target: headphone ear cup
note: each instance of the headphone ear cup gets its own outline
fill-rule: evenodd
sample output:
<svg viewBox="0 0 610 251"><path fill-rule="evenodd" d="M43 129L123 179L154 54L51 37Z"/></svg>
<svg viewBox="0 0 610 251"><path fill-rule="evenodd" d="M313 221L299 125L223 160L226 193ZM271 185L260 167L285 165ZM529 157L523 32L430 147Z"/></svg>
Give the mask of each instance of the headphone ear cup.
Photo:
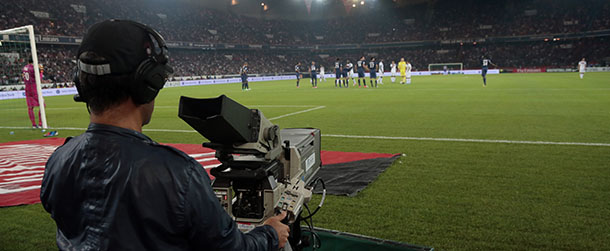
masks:
<svg viewBox="0 0 610 251"><path fill-rule="evenodd" d="M166 81L167 76L168 74L167 73L166 66L161 64L157 64L149 70L143 77L144 81L152 88L157 90L157 91L162 89Z"/></svg>
<svg viewBox="0 0 610 251"><path fill-rule="evenodd" d="M167 66L157 63L154 59L150 58L141 63L136 71L135 80L135 84L132 86L132 90L131 94L132 98L136 103L141 104L147 103L153 100L161 89L163 88L167 75Z"/></svg>
<svg viewBox="0 0 610 251"><path fill-rule="evenodd" d="M73 74L73 82L75 85L78 93L81 94L80 86L79 71L80 70L76 69Z"/></svg>

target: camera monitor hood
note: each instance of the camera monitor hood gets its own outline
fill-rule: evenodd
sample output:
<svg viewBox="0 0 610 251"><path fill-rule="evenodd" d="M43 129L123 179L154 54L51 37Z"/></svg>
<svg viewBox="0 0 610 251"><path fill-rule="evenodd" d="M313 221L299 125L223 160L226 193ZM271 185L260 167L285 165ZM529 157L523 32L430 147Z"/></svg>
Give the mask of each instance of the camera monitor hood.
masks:
<svg viewBox="0 0 610 251"><path fill-rule="evenodd" d="M179 111L179 117L182 119L203 136L212 142L216 143L229 145L240 144L257 141L259 136L260 119L257 112L242 105L224 95L214 98L200 99L181 96L180 100Z"/></svg>

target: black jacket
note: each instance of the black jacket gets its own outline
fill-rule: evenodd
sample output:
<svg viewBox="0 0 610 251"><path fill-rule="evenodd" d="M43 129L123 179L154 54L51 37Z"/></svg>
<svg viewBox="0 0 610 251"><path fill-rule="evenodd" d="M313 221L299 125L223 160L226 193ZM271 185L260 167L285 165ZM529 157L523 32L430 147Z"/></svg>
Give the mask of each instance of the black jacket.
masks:
<svg viewBox="0 0 610 251"><path fill-rule="evenodd" d="M246 234L239 231L235 223L220 205L213 192L210 179L201 165L186 154L172 147L160 145L141 133L128 129L92 123L84 134L68 140L54 152L47 162L41 190L41 202L57 224L57 244L60 249L75 250L275 250L279 246L276 231L270 226L259 227Z"/></svg>

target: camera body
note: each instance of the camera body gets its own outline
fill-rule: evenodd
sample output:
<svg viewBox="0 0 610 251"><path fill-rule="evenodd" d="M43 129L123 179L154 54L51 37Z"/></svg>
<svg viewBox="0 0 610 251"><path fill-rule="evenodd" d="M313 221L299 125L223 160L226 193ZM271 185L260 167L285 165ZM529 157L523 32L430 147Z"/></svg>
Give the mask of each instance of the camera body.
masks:
<svg viewBox="0 0 610 251"><path fill-rule="evenodd" d="M310 184L321 166L320 149L321 134L319 129L307 128L293 128L280 130L278 126L273 124L257 109L249 109L225 96L210 99L198 99L181 97L180 101L179 116L202 135L211 141L202 145L216 150L216 157L222 164L212 169L211 173L215 178L212 185L216 196L223 207L237 222L240 229L245 232L263 224L265 220L274 215L280 210L288 211L287 221L290 225L298 219L303 207L311 198L313 188Z"/></svg>

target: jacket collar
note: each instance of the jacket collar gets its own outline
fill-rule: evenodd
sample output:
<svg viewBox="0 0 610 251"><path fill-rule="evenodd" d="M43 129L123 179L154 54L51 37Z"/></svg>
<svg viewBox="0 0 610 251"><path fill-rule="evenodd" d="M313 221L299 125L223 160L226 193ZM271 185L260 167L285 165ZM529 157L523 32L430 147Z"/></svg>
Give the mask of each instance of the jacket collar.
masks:
<svg viewBox="0 0 610 251"><path fill-rule="evenodd" d="M151 139L147 136L137 131L130 129L115 126L103 124L94 123L90 123L87 129L87 132L102 132L100 131L108 132L128 137L137 139L149 143L157 144L156 142Z"/></svg>

